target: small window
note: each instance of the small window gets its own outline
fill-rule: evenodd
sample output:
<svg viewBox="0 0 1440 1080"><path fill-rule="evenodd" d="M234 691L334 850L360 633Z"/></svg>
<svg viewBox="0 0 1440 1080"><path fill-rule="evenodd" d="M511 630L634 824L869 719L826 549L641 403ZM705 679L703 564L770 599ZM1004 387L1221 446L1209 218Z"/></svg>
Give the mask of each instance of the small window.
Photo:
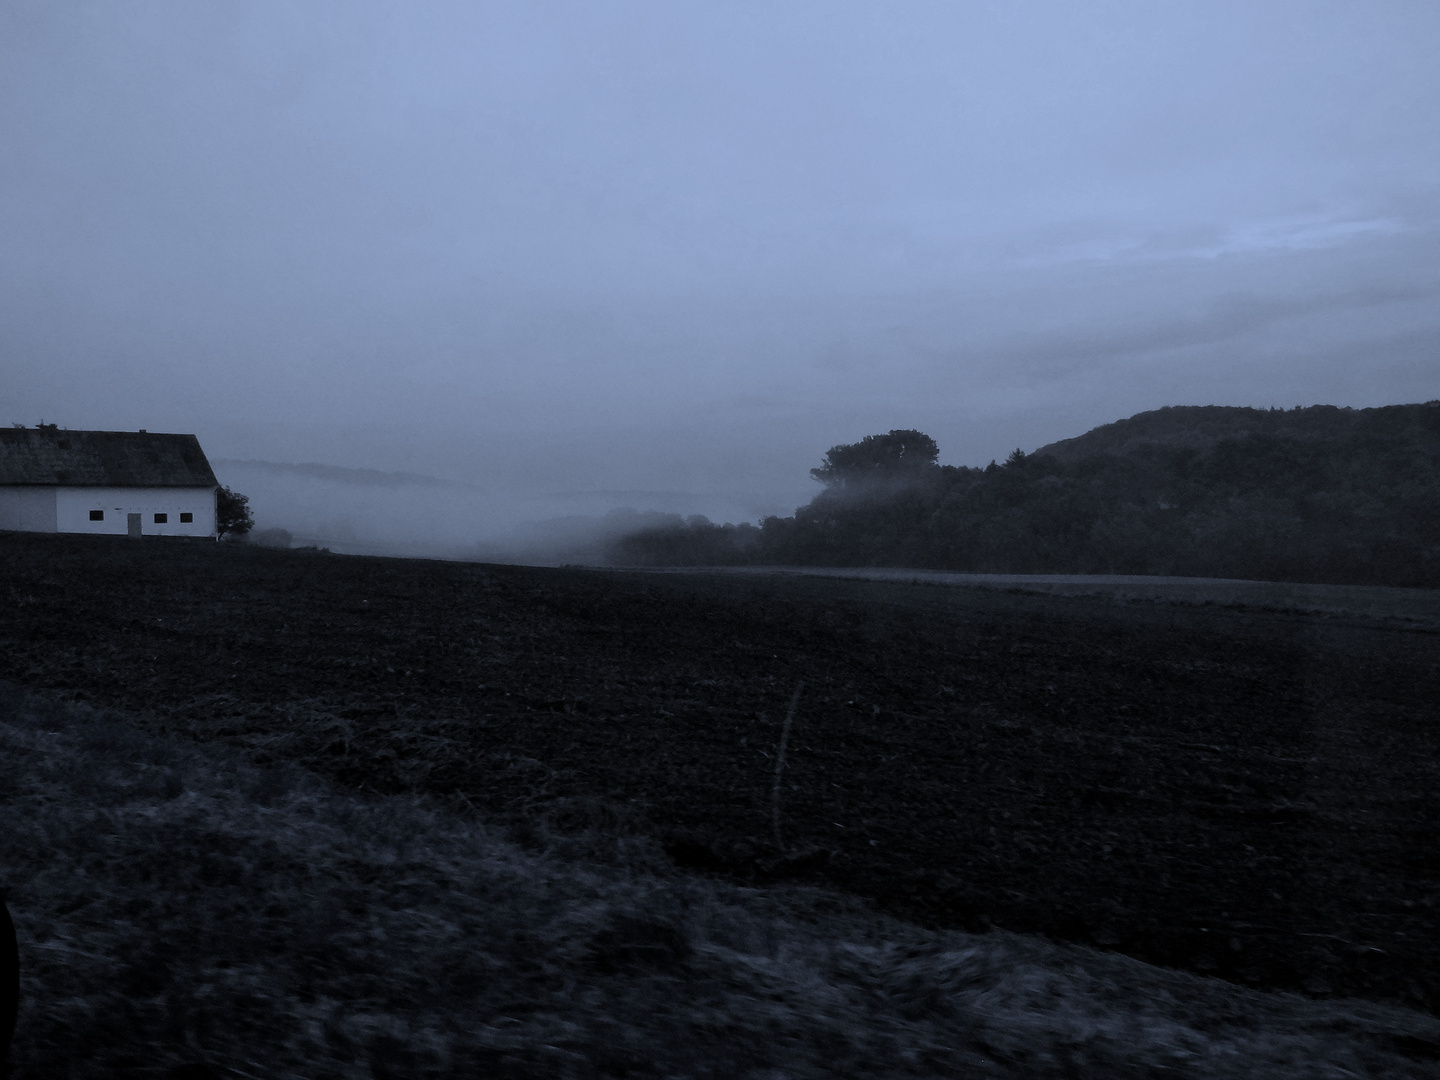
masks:
<svg viewBox="0 0 1440 1080"><path fill-rule="evenodd" d="M156 513L154 516L154 523L159 524L167 523L168 519L168 515L165 513Z"/></svg>
<svg viewBox="0 0 1440 1080"><path fill-rule="evenodd" d="M180 523L193 523L193 513L189 512L182 512L180 515Z"/></svg>
<svg viewBox="0 0 1440 1080"><path fill-rule="evenodd" d="M91 510L89 513L89 520L94 521L104 521L104 510Z"/></svg>

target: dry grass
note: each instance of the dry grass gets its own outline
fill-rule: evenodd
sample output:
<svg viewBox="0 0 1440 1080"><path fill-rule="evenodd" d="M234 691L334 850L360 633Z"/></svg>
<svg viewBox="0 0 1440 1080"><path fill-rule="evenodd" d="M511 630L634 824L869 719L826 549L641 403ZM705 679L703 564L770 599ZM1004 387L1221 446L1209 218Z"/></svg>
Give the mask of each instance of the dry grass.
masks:
<svg viewBox="0 0 1440 1080"><path fill-rule="evenodd" d="M604 862L520 846L470 818L424 802L339 792L298 771L260 770L228 751L142 736L120 717L8 695L0 699L0 878L19 928L25 994L12 1067L14 1077L381 1077L1244 1076L1285 1077L1437 1076L1440 1022L1378 1005L1261 994L1096 953L1014 936L926 932L817 890L757 891L672 873L643 841L631 840Z"/></svg>

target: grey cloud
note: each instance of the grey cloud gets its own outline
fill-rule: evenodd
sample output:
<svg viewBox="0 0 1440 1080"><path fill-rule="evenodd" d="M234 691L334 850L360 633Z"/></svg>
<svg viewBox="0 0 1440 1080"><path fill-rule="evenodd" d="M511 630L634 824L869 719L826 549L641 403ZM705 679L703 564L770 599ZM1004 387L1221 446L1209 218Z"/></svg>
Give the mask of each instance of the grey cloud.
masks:
<svg viewBox="0 0 1440 1080"><path fill-rule="evenodd" d="M1010 371L1021 370L1033 377L1045 377L1107 361L1123 360L1136 354L1148 354L1226 343L1279 322L1321 312L1332 315L1350 310L1440 300L1440 285L1423 288L1362 289L1343 293L1316 294L1299 297L1275 297L1242 292L1217 296L1200 317L1161 320L1135 327L1078 328L1048 340L1019 344L991 362Z"/></svg>
<svg viewBox="0 0 1440 1080"><path fill-rule="evenodd" d="M695 508L785 509L811 493L806 471L829 444L892 427L926 426L953 460L982 460L1134 411L1218 392L1209 370L1230 363L1226 393L1304 397L1384 353L1381 343L1440 329L1430 310L1440 273L1440 132L1431 103L1440 95L1440 8L1412 3L1213 2L1194 8L1142 3L999 5L611 5L208 2L111 5L15 0L0 16L0 399L16 421L55 417L72 426L197 430L219 456L434 475L483 487L510 508L538 492L693 492ZM1376 392L1440 395L1440 376L1411 361L1372 369Z"/></svg>

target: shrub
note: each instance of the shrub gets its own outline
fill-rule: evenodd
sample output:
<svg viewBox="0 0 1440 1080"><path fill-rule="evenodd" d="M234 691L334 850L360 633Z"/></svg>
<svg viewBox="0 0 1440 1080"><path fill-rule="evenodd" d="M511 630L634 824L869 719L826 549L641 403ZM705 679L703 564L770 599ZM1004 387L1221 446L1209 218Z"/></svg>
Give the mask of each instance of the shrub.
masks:
<svg viewBox="0 0 1440 1080"><path fill-rule="evenodd" d="M216 500L216 526L218 535L244 536L253 528L253 518L248 505L249 501L247 496L234 492L225 485L218 489Z"/></svg>

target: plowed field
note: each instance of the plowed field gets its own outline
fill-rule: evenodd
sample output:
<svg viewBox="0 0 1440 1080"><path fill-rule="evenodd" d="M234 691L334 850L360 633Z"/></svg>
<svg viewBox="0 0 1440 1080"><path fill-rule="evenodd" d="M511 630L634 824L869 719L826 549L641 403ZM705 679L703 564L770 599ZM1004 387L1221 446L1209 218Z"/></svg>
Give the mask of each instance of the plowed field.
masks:
<svg viewBox="0 0 1440 1080"><path fill-rule="evenodd" d="M1436 1012L1440 998L1440 645L1433 626L1396 620L869 581L526 568L269 551L240 545L0 534L0 678L134 714L149 727L242 746L258 759L289 759L349 785L385 791L420 790L469 803L529 836L653 836L680 866L760 881L796 878L830 884L932 925L1036 931L1262 987L1399 1000ZM781 780L777 847L772 798L781 721L802 682Z"/></svg>

